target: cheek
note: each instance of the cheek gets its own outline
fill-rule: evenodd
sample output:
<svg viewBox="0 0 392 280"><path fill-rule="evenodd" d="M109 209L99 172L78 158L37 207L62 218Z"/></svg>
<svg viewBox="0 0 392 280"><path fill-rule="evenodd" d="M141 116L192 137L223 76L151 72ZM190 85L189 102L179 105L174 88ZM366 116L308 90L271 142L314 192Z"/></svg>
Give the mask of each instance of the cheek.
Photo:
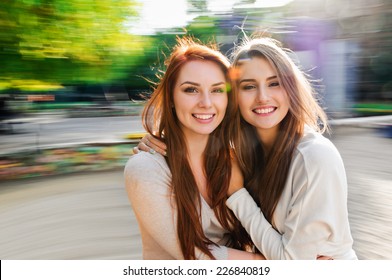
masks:
<svg viewBox="0 0 392 280"><path fill-rule="evenodd" d="M252 113L251 111L245 108L245 106L241 106L241 105L240 103L239 108L240 114L245 121L249 123L250 122L252 121L252 117L251 113Z"/></svg>
<svg viewBox="0 0 392 280"><path fill-rule="evenodd" d="M184 100L178 99L174 99L173 101L174 105L174 109L176 117L181 123L184 123L185 119L185 117L188 111L187 104L182 101Z"/></svg>
<svg viewBox="0 0 392 280"><path fill-rule="evenodd" d="M247 102L246 98L243 97L245 96L240 94L238 97L238 103L239 109L241 113L245 112L247 107Z"/></svg>
<svg viewBox="0 0 392 280"><path fill-rule="evenodd" d="M285 91L282 95L281 102L281 103L289 109L290 107L290 102L289 97Z"/></svg>
<svg viewBox="0 0 392 280"><path fill-rule="evenodd" d="M187 99L186 96L182 96L178 95L175 94L173 97L173 103L176 110L177 111L179 111L186 110L190 103L190 100Z"/></svg>
<svg viewBox="0 0 392 280"><path fill-rule="evenodd" d="M228 101L229 103L228 97L227 95L224 95L217 97L215 100L216 107L220 109L218 110L226 111L226 110L228 106Z"/></svg>
<svg viewBox="0 0 392 280"><path fill-rule="evenodd" d="M179 107L180 98L179 100L178 95L179 94L174 93L172 98L174 107L176 108Z"/></svg>
<svg viewBox="0 0 392 280"><path fill-rule="evenodd" d="M225 112L228 106L229 100L228 101L228 96L226 95L224 99L224 103L222 104L225 104L221 107L225 110Z"/></svg>

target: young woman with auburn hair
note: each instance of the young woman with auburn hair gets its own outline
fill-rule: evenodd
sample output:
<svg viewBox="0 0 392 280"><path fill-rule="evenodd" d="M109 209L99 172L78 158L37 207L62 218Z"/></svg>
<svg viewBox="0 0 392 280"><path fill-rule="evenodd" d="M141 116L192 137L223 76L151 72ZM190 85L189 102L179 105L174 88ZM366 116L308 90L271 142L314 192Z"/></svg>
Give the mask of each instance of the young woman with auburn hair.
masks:
<svg viewBox="0 0 392 280"><path fill-rule="evenodd" d="M225 204L231 173L231 160L232 154L229 141L232 137L229 126L236 113L237 103L231 91L229 75L229 61L213 46L202 45L189 38L181 38L166 61L166 69L144 109L142 116L143 125L147 132L167 145L166 157L154 152L141 152L131 157L125 168L126 189L138 222L142 238L144 259L259 259L263 256L245 251L252 245L249 236Z"/></svg>

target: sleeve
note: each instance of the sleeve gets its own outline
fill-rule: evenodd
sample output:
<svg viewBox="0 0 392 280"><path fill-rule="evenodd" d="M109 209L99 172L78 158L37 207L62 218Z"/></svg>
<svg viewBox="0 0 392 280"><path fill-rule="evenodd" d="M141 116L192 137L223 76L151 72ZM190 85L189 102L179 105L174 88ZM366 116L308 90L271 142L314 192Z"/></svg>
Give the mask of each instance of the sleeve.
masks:
<svg viewBox="0 0 392 280"><path fill-rule="evenodd" d="M153 238L157 245L159 246L175 259L183 259L183 257L177 236L176 223L176 208L171 194L170 187L171 176L167 167L162 166L163 162L158 162L155 158L159 155L151 155L147 153L141 153L131 157L126 166L124 171L125 183L128 197L137 218L140 228ZM227 258L227 247L222 247L212 246L211 251L216 258ZM196 257L202 259L208 259L208 256L196 249Z"/></svg>
<svg viewBox="0 0 392 280"><path fill-rule="evenodd" d="M246 189L241 189L230 197L227 202L228 207L232 209L250 235L256 246L268 259L316 259L317 255L328 255L337 259L349 251L352 244L351 235L349 231L347 208L347 187L346 176L342 160L336 148L330 145L318 145L304 154L298 154L292 163L292 180L286 187L291 187L292 196L289 202L286 217L278 217L284 219L282 232L276 231L265 218L263 214Z"/></svg>
<svg viewBox="0 0 392 280"><path fill-rule="evenodd" d="M229 248L225 246L220 246L212 245L210 248L210 250L213 256L218 260L227 260L228 258L228 254ZM208 259L210 258L203 253L200 250L196 249L196 253L197 259Z"/></svg>

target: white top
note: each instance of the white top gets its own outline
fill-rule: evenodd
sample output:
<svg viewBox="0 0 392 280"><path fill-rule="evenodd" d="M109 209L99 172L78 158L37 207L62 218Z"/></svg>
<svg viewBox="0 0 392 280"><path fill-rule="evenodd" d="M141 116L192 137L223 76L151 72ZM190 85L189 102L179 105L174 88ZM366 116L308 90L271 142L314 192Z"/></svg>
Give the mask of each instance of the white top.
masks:
<svg viewBox="0 0 392 280"><path fill-rule="evenodd" d="M129 199L137 219L142 239L143 253L143 259L158 259L162 260L177 259L184 259L177 236L177 214L175 202L171 188L171 173L163 156L157 153L153 155L145 152L141 152L129 158L124 171L125 181ZM201 213L202 227L208 239L220 245L225 245L228 240L228 233L220 224L214 213L201 195ZM221 246L211 246L211 251L216 259L227 259L228 253L227 247ZM196 259L208 259L210 258L206 255L196 248Z"/></svg>
<svg viewBox="0 0 392 280"><path fill-rule="evenodd" d="M235 214L249 234L256 246L267 259L316 259L317 255L331 256L335 259L358 259L352 248L353 240L350 231L347 207L347 182L343 162L339 153L331 141L307 127L304 136L301 140L294 154L284 189L273 216L276 231L264 217L262 213L246 189L242 188L229 197L226 204Z"/></svg>

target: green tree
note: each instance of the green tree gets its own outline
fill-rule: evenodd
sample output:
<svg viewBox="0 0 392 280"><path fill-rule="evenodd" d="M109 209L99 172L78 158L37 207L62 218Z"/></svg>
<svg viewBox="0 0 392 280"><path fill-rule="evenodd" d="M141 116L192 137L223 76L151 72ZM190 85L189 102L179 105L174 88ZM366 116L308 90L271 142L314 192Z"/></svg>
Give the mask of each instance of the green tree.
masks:
<svg viewBox="0 0 392 280"><path fill-rule="evenodd" d="M103 83L111 80L125 77L129 69L135 66L143 55L144 51L150 44L148 38L144 38L130 34L126 27L126 22L137 16L137 6L136 1L126 0L28 0L3 0L0 4L0 59L2 63L0 70L0 88L18 87L22 84L28 83L32 84L36 81L49 84L76 83Z"/></svg>

